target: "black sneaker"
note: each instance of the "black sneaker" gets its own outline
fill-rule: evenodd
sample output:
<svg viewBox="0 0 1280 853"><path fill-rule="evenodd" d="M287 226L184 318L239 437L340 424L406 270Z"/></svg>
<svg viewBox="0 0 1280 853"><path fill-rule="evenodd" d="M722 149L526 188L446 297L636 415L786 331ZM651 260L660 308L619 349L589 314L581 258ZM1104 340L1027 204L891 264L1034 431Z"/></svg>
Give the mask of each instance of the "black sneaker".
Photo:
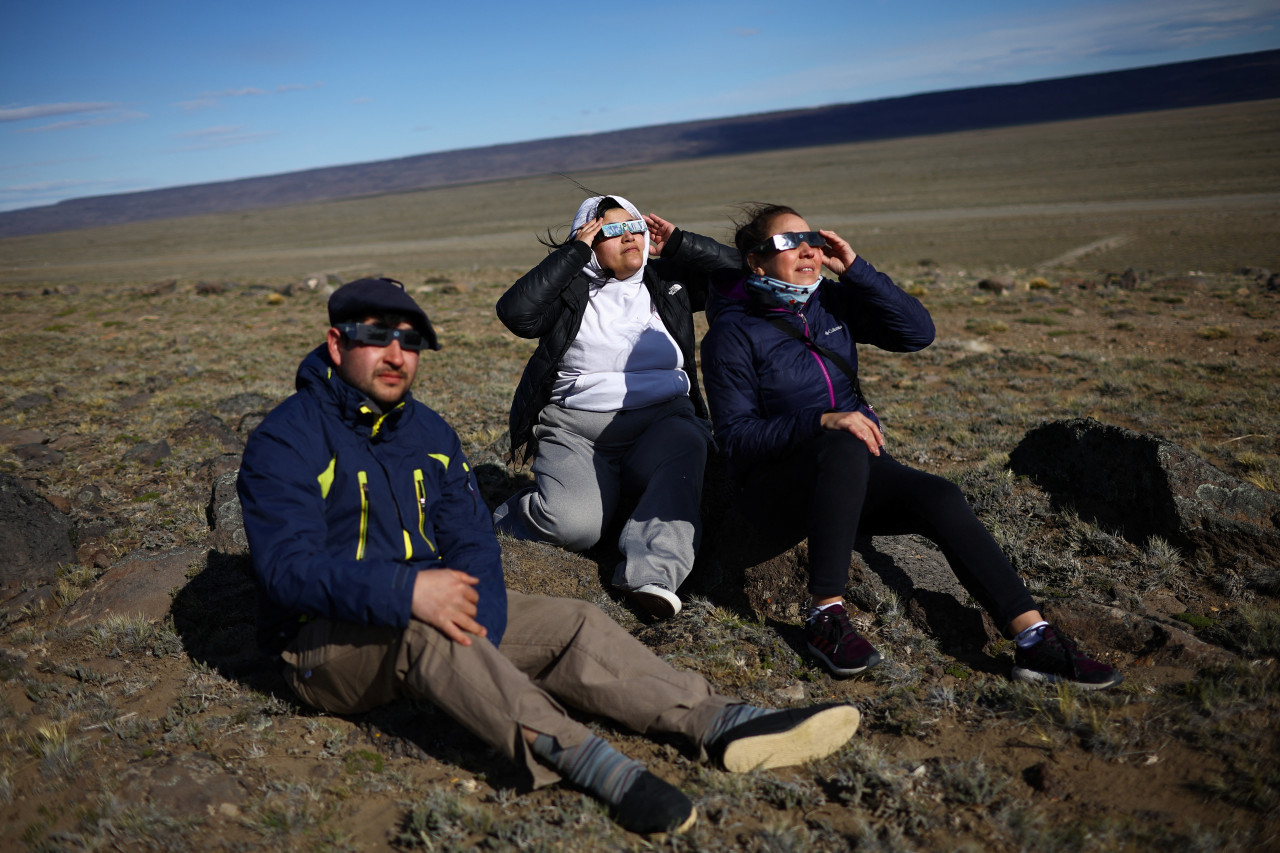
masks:
<svg viewBox="0 0 1280 853"><path fill-rule="evenodd" d="M1122 674L1112 667L1088 657L1071 638L1057 631L1051 624L1041 629L1041 641L1028 648L1018 647L1015 652L1015 664L1012 673L1016 679L1033 683L1070 683L1084 689L1102 689L1120 684L1123 680Z"/></svg>
<svg viewBox="0 0 1280 853"><path fill-rule="evenodd" d="M871 644L858 633L851 623L842 603L817 612L807 620L804 627L804 635L809 651L821 660L834 675L841 677L856 675L877 664L882 660L881 656Z"/></svg>
<svg viewBox="0 0 1280 853"><path fill-rule="evenodd" d="M849 704L827 703L803 708L781 710L756 717L730 729L706 747L710 757L727 771L738 773L796 765L832 754L849 741L859 727L860 715L856 708Z"/></svg>
<svg viewBox="0 0 1280 853"><path fill-rule="evenodd" d="M615 820L624 828L632 832L647 835L658 833L684 832L693 826L697 818L697 812L692 802L678 789L645 770L635 780L612 811Z"/></svg>

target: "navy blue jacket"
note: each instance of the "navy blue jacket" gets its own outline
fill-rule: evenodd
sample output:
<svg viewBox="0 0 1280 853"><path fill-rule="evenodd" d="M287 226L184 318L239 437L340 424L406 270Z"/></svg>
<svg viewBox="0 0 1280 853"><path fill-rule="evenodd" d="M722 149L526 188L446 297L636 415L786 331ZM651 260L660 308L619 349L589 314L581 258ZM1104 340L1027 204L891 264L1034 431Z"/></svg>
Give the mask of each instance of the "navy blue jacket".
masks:
<svg viewBox="0 0 1280 853"><path fill-rule="evenodd" d="M304 359L297 372L297 392L272 411L248 438L237 483L259 596L259 640L265 651L277 653L294 638L302 622L313 616L368 625L409 626L414 579L420 569L451 568L478 577L478 621L488 629L488 639L497 646L506 624L506 598L500 556L488 509L480 494L456 434L436 412L409 396L384 416L360 392L340 379L323 344Z"/></svg>
<svg viewBox="0 0 1280 853"><path fill-rule="evenodd" d="M717 443L730 457L731 470L740 475L757 460L774 458L821 432L821 415L833 411L859 411L876 418L864 400L858 399L852 382L840 368L769 322L768 315L780 316L820 346L842 356L857 374L857 343L867 343L886 350L904 352L923 349L933 341L934 325L924 306L859 256L838 281L823 279L801 311L766 312L754 305L738 281L730 288L718 286L707 307L711 327L702 344L703 375Z"/></svg>

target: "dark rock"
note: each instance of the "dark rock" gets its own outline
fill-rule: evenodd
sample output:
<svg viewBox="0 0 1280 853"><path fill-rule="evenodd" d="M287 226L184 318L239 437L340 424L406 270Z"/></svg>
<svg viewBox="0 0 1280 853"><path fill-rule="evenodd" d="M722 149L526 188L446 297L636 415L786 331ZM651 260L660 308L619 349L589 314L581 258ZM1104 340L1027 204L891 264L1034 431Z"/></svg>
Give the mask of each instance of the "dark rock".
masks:
<svg viewBox="0 0 1280 853"><path fill-rule="evenodd" d="M243 416L237 424L237 432L241 435L246 437L266 418L266 413L262 412L252 412Z"/></svg>
<svg viewBox="0 0 1280 853"><path fill-rule="evenodd" d="M1258 489L1223 472L1170 442L1090 419L1075 419L1048 423L1029 432L1010 455L1010 467L1017 473L1029 477L1049 493L1056 507L1067 507L1106 530L1115 530L1131 542L1142 547L1153 536L1159 536L1185 552L1201 553L1216 560L1235 561L1243 555L1271 565L1280 563L1280 496Z"/></svg>
<svg viewBox="0 0 1280 853"><path fill-rule="evenodd" d="M277 401L258 393L244 392L224 399L215 404L215 410L218 414L227 419L235 419L251 413L263 413L268 412L275 406Z"/></svg>
<svg viewBox="0 0 1280 853"><path fill-rule="evenodd" d="M1076 638L1088 638L1087 652L1115 666L1120 661L1114 658L1115 653L1122 653L1149 664L1174 665L1195 668L1229 662L1233 656L1220 647L1203 642L1181 628L1162 620L1079 599L1068 599L1046 603L1042 611L1045 618L1069 636Z"/></svg>
<svg viewBox="0 0 1280 853"><path fill-rule="evenodd" d="M144 407L149 403L155 394L146 391L132 394L125 397L120 400L117 405L118 410L123 411L128 411Z"/></svg>
<svg viewBox="0 0 1280 853"><path fill-rule="evenodd" d="M196 467L196 473L200 481L211 484L224 474L237 472L241 459L241 454L235 453L233 454L221 454L203 461Z"/></svg>
<svg viewBox="0 0 1280 853"><path fill-rule="evenodd" d="M74 502L78 508L85 508L93 506L101 502L102 498L102 493L99 487L92 484L81 487L74 497Z"/></svg>
<svg viewBox="0 0 1280 853"><path fill-rule="evenodd" d="M1259 281L1264 281L1270 279L1273 273L1270 269L1259 267L1248 266L1238 269L1239 275Z"/></svg>
<svg viewBox="0 0 1280 853"><path fill-rule="evenodd" d="M197 412L181 427L174 431L172 437L176 440L201 440L212 443L229 452L238 453L243 450L244 443L240 436L220 418L207 412Z"/></svg>
<svg viewBox="0 0 1280 853"><path fill-rule="evenodd" d="M19 412L49 404L52 400L47 395L31 393L23 395L14 400L7 405L8 409Z"/></svg>
<svg viewBox="0 0 1280 853"><path fill-rule="evenodd" d="M5 555L0 562L0 600L12 598L22 587L52 582L60 563L70 563L76 559L70 535L71 520L55 509L48 501L26 488L15 477L0 473L0 553Z"/></svg>
<svg viewBox="0 0 1280 853"><path fill-rule="evenodd" d="M1266 290L1269 292L1280 292L1280 273L1274 273L1266 280Z"/></svg>
<svg viewBox="0 0 1280 853"><path fill-rule="evenodd" d="M1012 275L1001 274L982 279L977 285L979 289L993 292L1001 295L1013 292L1016 288L1016 282Z"/></svg>
<svg viewBox="0 0 1280 853"><path fill-rule="evenodd" d="M240 504L236 488L238 469L219 476L214 484L210 501L206 508L206 516L212 532L208 540L209 547L225 554L248 554L248 546Z"/></svg>
<svg viewBox="0 0 1280 853"><path fill-rule="evenodd" d="M76 625L88 621L99 622L108 615L162 619L169 613L175 591L185 585L188 574L204 563L206 551L188 547L153 553L135 553L111 568L67 610L65 620L67 625Z"/></svg>
<svg viewBox="0 0 1280 853"><path fill-rule="evenodd" d="M166 439L158 442L138 445L126 452L123 457L123 461L136 461L144 465L154 465L170 455L170 447Z"/></svg>
<svg viewBox="0 0 1280 853"><path fill-rule="evenodd" d="M145 295L152 296L172 293L176 290L177 279L167 279L152 284L144 288L141 292Z"/></svg>
<svg viewBox="0 0 1280 853"><path fill-rule="evenodd" d="M43 444L49 440L49 436L34 429L25 429L12 427L5 425L0 425L0 446L13 448L20 445Z"/></svg>
<svg viewBox="0 0 1280 853"><path fill-rule="evenodd" d="M195 288L195 293L199 295L219 295L224 293L229 289L225 283L219 282L199 281Z"/></svg>
<svg viewBox="0 0 1280 853"><path fill-rule="evenodd" d="M25 468L36 470L57 466L62 464L64 456L61 452L43 444L27 444L12 448L12 452L23 462Z"/></svg>

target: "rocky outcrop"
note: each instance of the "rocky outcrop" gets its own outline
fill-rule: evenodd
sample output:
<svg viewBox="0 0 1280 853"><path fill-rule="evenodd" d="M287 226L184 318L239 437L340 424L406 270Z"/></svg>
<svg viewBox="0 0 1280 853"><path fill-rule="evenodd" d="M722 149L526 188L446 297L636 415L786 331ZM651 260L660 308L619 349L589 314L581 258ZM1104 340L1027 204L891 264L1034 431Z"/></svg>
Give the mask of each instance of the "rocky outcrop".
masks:
<svg viewBox="0 0 1280 853"><path fill-rule="evenodd" d="M70 518L55 508L49 501L26 488L21 481L10 475L0 474L0 553L5 556L0 562L0 601L7 601L28 587L51 583L60 564L74 563L77 557L71 538L73 526Z"/></svg>
<svg viewBox="0 0 1280 853"><path fill-rule="evenodd" d="M1075 419L1050 422L1029 432L1010 455L1011 469L1032 479L1051 496L1056 507L1073 509L1080 516L1141 546L1157 535L1187 553L1199 554L1218 562L1234 563L1242 558L1272 565L1280 563L1280 497L1238 480L1170 442L1090 419Z"/></svg>
<svg viewBox="0 0 1280 853"><path fill-rule="evenodd" d="M209 504L206 509L206 517L211 529L209 545L213 549L229 555L242 555L248 553L248 546L240 503L235 489L239 471L238 466L236 469L218 476L213 487Z"/></svg>

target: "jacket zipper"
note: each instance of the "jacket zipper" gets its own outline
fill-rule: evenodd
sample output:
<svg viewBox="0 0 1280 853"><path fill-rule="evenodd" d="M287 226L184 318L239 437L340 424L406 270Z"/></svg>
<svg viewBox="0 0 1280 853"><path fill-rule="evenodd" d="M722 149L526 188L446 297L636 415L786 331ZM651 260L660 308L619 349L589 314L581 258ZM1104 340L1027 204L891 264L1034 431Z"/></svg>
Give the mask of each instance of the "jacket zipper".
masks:
<svg viewBox="0 0 1280 853"><path fill-rule="evenodd" d="M369 513L367 475L365 471L358 471L357 475L360 493L361 511L356 559L361 561L364 557L368 524L368 511Z"/></svg>

